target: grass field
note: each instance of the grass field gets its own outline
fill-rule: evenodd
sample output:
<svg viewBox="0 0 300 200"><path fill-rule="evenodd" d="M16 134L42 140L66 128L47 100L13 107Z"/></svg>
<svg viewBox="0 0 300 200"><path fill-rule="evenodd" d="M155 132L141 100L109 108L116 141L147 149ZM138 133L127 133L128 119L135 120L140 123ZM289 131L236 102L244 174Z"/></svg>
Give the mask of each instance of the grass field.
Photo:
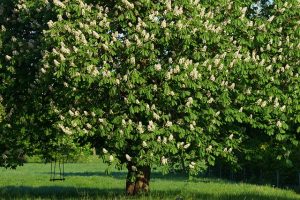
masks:
<svg viewBox="0 0 300 200"><path fill-rule="evenodd" d="M300 199L300 195L295 193L294 191L277 189L267 186L260 186L238 183L232 183L220 180L198 178L192 181L187 181L186 177L170 175L164 176L158 172L154 172L150 183L151 191L147 196L128 197L124 194L124 190L126 171L115 171L108 175L105 174L106 166L99 161L91 163L71 163L65 164L65 181L50 182L50 164L30 163L26 164L22 167L17 168L17 170L10 170L0 169L0 199L158 199L162 200L169 199L177 200L200 199L207 199L246 200L256 199L277 200L285 200Z"/></svg>

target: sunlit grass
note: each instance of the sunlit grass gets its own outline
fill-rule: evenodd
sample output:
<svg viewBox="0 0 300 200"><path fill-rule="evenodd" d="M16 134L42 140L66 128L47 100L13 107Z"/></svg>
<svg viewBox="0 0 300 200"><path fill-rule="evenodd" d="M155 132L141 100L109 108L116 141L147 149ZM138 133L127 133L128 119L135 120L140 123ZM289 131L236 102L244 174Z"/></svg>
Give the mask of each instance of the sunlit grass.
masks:
<svg viewBox="0 0 300 200"><path fill-rule="evenodd" d="M106 166L99 161L91 163L69 163L65 165L66 180L53 182L49 181L50 177L50 164L29 163L14 170L10 170L0 169L1 178L0 179L0 199L132 199L132 197L127 197L124 193L126 171L114 171L108 176L105 172ZM158 172L154 172L150 183L151 191L147 196L142 196L134 197L134 199L183 199L225 199L232 200L237 199L248 200L252 199L285 200L300 199L300 195L296 194L295 191L278 189L267 186L261 186L239 183L232 183L220 180L197 178L189 182L186 177L171 175L163 176Z"/></svg>

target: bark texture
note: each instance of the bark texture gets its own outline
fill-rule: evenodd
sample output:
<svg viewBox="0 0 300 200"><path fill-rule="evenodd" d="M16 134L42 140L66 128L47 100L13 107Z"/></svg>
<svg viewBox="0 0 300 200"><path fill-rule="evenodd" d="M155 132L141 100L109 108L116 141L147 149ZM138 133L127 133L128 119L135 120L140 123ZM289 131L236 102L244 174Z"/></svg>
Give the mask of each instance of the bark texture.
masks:
<svg viewBox="0 0 300 200"><path fill-rule="evenodd" d="M132 166L128 165L128 172L126 182L126 191L127 195L135 195L141 193L145 193L149 191L149 187L150 177L151 170L149 166L147 166L139 168L135 171L132 170Z"/></svg>

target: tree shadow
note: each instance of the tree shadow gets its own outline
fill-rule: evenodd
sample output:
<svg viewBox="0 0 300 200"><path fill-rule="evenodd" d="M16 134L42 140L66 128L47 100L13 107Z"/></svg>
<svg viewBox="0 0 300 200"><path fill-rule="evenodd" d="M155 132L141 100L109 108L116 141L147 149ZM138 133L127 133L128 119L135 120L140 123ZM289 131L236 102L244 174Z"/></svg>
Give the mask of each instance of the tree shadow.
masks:
<svg viewBox="0 0 300 200"><path fill-rule="evenodd" d="M99 171L100 172L64 172L64 175L67 179L67 177L76 176L89 177L94 176L105 177L109 176L114 178L117 179L125 180L126 176L127 176L127 172L123 171L112 172L108 173ZM153 171L155 172L151 172L151 181L155 181L155 179L161 179L177 181L181 181L188 180L188 175L179 173L175 173L163 174L161 172L157 172ZM45 172L47 173L42 173L45 174L52 174L49 172Z"/></svg>
<svg viewBox="0 0 300 200"><path fill-rule="evenodd" d="M7 186L5 187L0 187L0 199L63 199L128 199L124 192L124 189L116 188L105 189L93 188L79 188L73 187L51 186L36 187L20 186ZM179 190L168 190L164 191L160 190L154 190L144 196L143 195L131 198L129 199L139 199L140 196L144 199L172 199L176 200L193 199L199 199L203 200L207 199L232 200L247 199L251 199L255 200L259 199L266 200L289 200L300 199L282 196L268 195L261 195L253 193L237 194L222 194L216 195L203 192L186 193Z"/></svg>
<svg viewBox="0 0 300 200"><path fill-rule="evenodd" d="M86 188L67 187L57 186L28 187L30 186L7 186L5 187L0 187L0 199L31 199L40 198L45 199L43 198L58 199L66 199L68 198L77 199L87 198L92 199L96 197L103 198L113 198L118 197L125 195L124 190L118 189L119 188L111 189Z"/></svg>
<svg viewBox="0 0 300 200"><path fill-rule="evenodd" d="M64 173L65 177L72 176L80 176L84 177L97 176L103 176L108 177L106 176L111 176L117 179L124 179L126 176L126 172L113 172L109 173L101 172L66 172Z"/></svg>

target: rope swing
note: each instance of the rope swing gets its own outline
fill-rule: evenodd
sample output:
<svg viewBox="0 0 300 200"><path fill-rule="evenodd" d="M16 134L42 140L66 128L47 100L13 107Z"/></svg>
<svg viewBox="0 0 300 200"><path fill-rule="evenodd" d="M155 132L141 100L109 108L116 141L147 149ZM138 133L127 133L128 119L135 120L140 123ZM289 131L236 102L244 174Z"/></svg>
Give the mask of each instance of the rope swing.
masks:
<svg viewBox="0 0 300 200"><path fill-rule="evenodd" d="M51 168L50 177L50 181L63 181L65 180L64 173L64 162L65 162L64 158L61 158L57 159L56 155L55 157L51 162Z"/></svg>

